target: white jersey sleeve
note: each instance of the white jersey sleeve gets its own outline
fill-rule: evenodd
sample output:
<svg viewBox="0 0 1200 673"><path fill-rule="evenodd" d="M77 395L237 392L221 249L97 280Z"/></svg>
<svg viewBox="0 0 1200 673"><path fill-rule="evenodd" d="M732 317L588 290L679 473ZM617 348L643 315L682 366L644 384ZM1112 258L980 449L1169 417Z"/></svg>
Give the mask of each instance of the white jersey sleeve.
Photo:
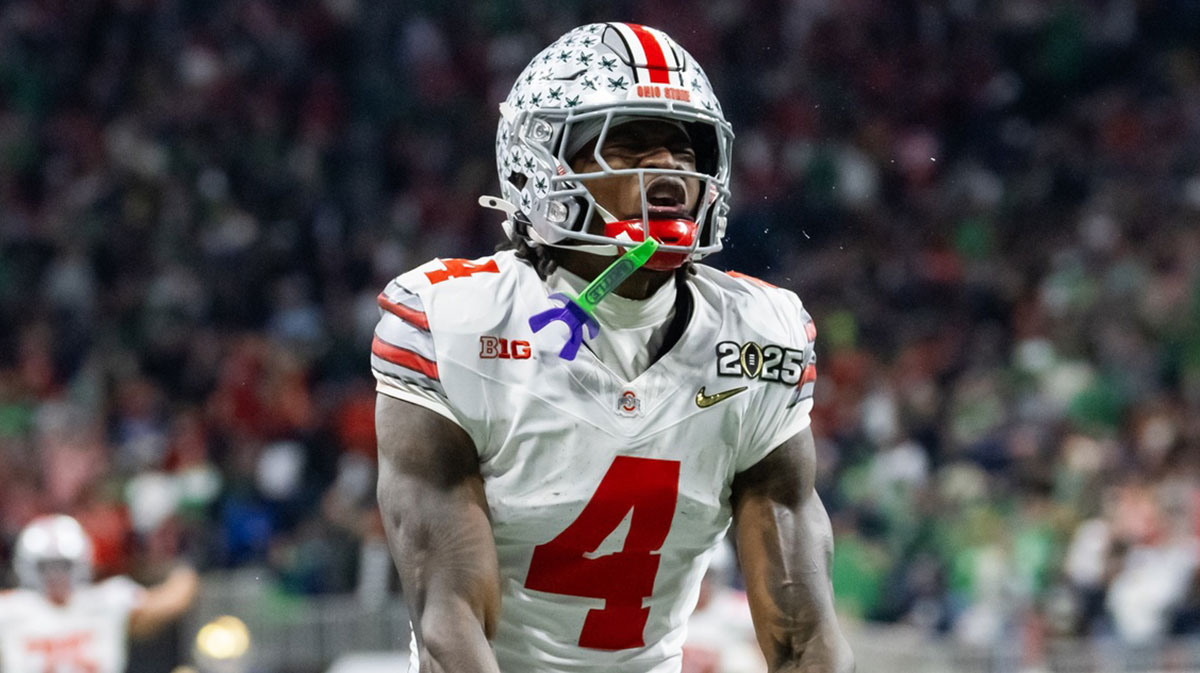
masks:
<svg viewBox="0 0 1200 673"><path fill-rule="evenodd" d="M381 317L376 329L372 345L371 365L379 393L430 409L457 424L461 424L452 408L440 379L433 336L423 301L412 286L421 286L420 280L410 272L393 280L378 297Z"/></svg>
<svg viewBox="0 0 1200 673"><path fill-rule="evenodd" d="M763 341L760 357L767 361L761 368L764 377L767 371L774 370L777 383L761 388L755 413L744 428L736 465L738 471L745 470L757 463L782 443L810 426L816 377L815 324L797 296L792 292L740 274L729 274L742 286L741 290L748 295L739 309L755 326Z"/></svg>

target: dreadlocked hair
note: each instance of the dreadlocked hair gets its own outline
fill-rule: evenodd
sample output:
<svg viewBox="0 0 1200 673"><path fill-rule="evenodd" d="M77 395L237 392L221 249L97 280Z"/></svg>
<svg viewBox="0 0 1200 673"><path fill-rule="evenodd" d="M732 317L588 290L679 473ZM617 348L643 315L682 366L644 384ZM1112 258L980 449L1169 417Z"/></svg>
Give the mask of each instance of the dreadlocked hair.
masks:
<svg viewBox="0 0 1200 673"><path fill-rule="evenodd" d="M520 218L514 218L512 223L514 236L499 243L494 250L498 252L508 250L514 250L517 258L533 267L541 279L545 281L557 268L557 262L544 254L540 247L529 244L527 235L528 223Z"/></svg>
<svg viewBox="0 0 1200 673"><path fill-rule="evenodd" d="M513 250L517 258L533 267L541 279L545 281L558 268L558 263L550 255L546 255L542 247L530 244L526 235L528 223L520 219L513 219L513 226L514 238L504 240L496 246L495 252ZM697 273L693 260L688 260L676 270L676 280L681 281Z"/></svg>

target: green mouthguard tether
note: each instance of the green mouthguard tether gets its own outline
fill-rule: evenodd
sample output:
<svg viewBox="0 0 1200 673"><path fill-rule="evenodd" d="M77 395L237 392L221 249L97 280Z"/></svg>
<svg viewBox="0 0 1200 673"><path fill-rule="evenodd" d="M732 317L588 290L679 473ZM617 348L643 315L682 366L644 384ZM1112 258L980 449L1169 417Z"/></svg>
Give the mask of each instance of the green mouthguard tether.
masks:
<svg viewBox="0 0 1200 673"><path fill-rule="evenodd" d="M626 252L591 282L585 288L575 301L588 315L592 315L595 308L600 302L647 262L658 248L660 243L650 237L640 244Z"/></svg>

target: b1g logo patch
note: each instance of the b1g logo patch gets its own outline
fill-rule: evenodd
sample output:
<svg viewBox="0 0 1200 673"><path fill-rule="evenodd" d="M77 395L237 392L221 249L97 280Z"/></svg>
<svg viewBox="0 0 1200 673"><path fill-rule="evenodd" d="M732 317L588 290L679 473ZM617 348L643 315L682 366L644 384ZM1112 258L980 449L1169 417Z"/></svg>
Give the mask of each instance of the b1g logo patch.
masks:
<svg viewBox="0 0 1200 673"><path fill-rule="evenodd" d="M532 358L532 350L529 342L521 340L509 340L504 338L492 336L480 336L480 359L511 359L520 360Z"/></svg>
<svg viewBox="0 0 1200 673"><path fill-rule="evenodd" d="M791 349L776 345L761 346L753 341L741 344L727 340L716 345L718 376L757 378L767 381L780 382L789 385L795 385L799 383L804 373L806 362L805 351Z"/></svg>

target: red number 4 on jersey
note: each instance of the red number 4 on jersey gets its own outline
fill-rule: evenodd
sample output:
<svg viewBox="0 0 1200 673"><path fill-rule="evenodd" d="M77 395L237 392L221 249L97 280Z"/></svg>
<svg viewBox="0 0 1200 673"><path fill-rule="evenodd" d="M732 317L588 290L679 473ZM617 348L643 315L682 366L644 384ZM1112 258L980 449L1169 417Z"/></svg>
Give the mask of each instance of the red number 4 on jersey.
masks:
<svg viewBox="0 0 1200 673"><path fill-rule="evenodd" d="M641 607L643 600L651 595L660 561L659 552L671 526L677 499L680 462L618 455L614 460L595 492L576 520L554 539L535 548L526 581L527 588L559 594L605 599L605 608L589 610L579 640L580 646L596 649L616 650L642 646L650 608ZM588 557L620 524L631 509L633 513L627 537L622 551L596 558Z"/></svg>

